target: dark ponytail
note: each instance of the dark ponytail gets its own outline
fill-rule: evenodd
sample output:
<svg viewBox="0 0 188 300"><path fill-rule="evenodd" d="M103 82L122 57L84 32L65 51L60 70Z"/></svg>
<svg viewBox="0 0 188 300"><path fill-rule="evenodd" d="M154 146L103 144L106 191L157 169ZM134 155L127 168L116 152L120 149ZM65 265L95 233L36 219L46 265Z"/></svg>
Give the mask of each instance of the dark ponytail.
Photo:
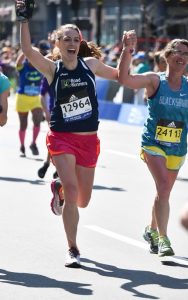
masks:
<svg viewBox="0 0 188 300"><path fill-rule="evenodd" d="M78 56L83 57L94 57L98 59L100 59L102 57L102 53L100 49L96 44L92 42L88 42L84 40L82 40L80 44L80 48L79 51Z"/></svg>

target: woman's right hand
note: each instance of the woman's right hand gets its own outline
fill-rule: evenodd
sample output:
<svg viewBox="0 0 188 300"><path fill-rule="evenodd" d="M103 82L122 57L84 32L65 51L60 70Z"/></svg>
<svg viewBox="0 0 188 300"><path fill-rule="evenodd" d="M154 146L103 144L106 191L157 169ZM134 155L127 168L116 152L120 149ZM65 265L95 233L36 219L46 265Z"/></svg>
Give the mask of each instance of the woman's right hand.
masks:
<svg viewBox="0 0 188 300"><path fill-rule="evenodd" d="M34 8L35 6L35 1L33 0L15 0L15 4L17 20L21 22L22 22L26 21L32 17Z"/></svg>
<svg viewBox="0 0 188 300"><path fill-rule="evenodd" d="M20 10L26 9L25 8L25 1L23 0L15 0L16 13L17 12Z"/></svg>

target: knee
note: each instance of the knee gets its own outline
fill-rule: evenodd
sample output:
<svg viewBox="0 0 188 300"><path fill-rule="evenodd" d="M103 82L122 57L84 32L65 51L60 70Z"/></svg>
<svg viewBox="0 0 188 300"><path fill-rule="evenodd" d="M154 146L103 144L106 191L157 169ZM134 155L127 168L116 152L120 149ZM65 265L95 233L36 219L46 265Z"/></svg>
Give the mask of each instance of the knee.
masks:
<svg viewBox="0 0 188 300"><path fill-rule="evenodd" d="M20 126L20 130L23 131L25 131L27 128L27 124L21 124Z"/></svg>
<svg viewBox="0 0 188 300"><path fill-rule="evenodd" d="M77 207L82 208L84 208L88 206L91 197L91 193L84 190L85 191L80 191L79 187L76 185L72 183L65 183L67 184L63 184L64 191L65 197L65 199L67 199L69 203L74 202L76 202Z"/></svg>
<svg viewBox="0 0 188 300"><path fill-rule="evenodd" d="M159 198L169 197L171 190L171 186L168 180L164 179L158 184L157 189L157 191Z"/></svg>
<svg viewBox="0 0 188 300"><path fill-rule="evenodd" d="M37 112L33 113L33 122L36 127L39 127L41 122L42 122L43 118L42 110L38 110Z"/></svg>
<svg viewBox="0 0 188 300"><path fill-rule="evenodd" d="M71 183L65 183L67 184L63 184L63 186L65 197L69 202L76 202L76 200L78 197L78 190L77 186Z"/></svg>
<svg viewBox="0 0 188 300"><path fill-rule="evenodd" d="M27 119L25 120L21 120L20 123L20 129L21 131L25 131L27 128L28 122L27 124Z"/></svg>
<svg viewBox="0 0 188 300"><path fill-rule="evenodd" d="M33 120L33 123L35 127L40 127L41 120Z"/></svg>
<svg viewBox="0 0 188 300"><path fill-rule="evenodd" d="M90 199L80 199L82 200L78 200L77 204L79 208L86 208L88 206Z"/></svg>
<svg viewBox="0 0 188 300"><path fill-rule="evenodd" d="M80 193L79 198L78 196L77 204L79 208L86 208L88 205L90 201L91 197L91 193Z"/></svg>

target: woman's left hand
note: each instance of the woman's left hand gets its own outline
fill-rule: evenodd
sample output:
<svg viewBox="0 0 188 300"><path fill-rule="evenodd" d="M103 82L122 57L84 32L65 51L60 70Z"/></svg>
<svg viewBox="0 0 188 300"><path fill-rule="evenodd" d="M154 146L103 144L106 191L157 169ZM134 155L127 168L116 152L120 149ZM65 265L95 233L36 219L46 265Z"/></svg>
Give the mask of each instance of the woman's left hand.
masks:
<svg viewBox="0 0 188 300"><path fill-rule="evenodd" d="M129 31L124 31L122 39L123 47L123 48L127 48L134 49L136 48L137 40L137 38L135 30L131 30Z"/></svg>

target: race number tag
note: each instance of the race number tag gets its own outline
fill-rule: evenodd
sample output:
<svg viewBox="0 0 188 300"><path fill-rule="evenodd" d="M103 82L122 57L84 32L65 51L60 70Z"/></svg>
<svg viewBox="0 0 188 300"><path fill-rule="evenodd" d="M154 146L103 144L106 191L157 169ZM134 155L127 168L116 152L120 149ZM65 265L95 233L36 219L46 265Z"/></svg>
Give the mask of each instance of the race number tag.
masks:
<svg viewBox="0 0 188 300"><path fill-rule="evenodd" d="M78 121L86 119L90 117L92 113L92 108L90 100L88 95L87 95L85 90L80 92L79 92L72 95L71 96L70 98L66 99L66 102L61 104L60 106L61 106L63 117L65 121L65 122L69 122Z"/></svg>
<svg viewBox="0 0 188 300"><path fill-rule="evenodd" d="M163 120L162 119L158 121L156 129L156 133L155 138L158 142L171 143L180 143L181 141L181 137L184 124L185 123L177 121Z"/></svg>

